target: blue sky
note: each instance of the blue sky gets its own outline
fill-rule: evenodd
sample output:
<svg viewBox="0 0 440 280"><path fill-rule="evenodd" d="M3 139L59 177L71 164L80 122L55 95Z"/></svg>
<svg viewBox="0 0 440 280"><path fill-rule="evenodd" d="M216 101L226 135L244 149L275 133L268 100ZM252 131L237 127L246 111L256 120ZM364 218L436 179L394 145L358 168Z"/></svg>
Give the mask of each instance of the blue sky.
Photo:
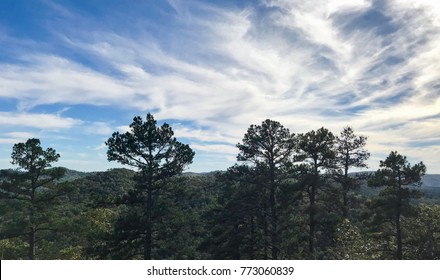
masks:
<svg viewBox="0 0 440 280"><path fill-rule="evenodd" d="M53 147L62 155L58 165L83 171L102 170L121 165L107 162L105 141L115 131L125 131L134 116L151 112L159 123L167 122L172 126L178 139L190 145L197 154L189 170L198 172L225 169L234 164L238 151L235 147L251 124L259 124L267 118L279 121L292 132L301 133L324 126L338 134L344 126L351 125L356 133L368 136L367 148L371 152L370 169L375 169L391 150L397 150L413 163L423 160L431 174L440 172L440 2L427 0L401 0L379 1L360 0L308 1L275 0L211 1L172 0L164 1L103 1L34 1L0 0L0 168L11 168L10 157L13 144L34 137L41 139L43 147Z"/></svg>

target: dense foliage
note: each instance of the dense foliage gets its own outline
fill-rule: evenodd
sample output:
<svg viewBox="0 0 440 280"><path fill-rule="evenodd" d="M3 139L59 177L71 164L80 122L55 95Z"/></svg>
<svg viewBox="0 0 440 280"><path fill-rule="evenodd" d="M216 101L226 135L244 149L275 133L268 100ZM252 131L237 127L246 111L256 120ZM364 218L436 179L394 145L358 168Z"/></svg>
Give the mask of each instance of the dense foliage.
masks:
<svg viewBox="0 0 440 280"><path fill-rule="evenodd" d="M366 137L355 134L352 128L347 127L337 136L325 128L294 134L276 121L266 120L260 125L251 125L239 145L238 163L227 170L205 174L181 173L195 155L188 146L177 142L168 124L158 127L153 117L149 114L144 122L139 116L134 119L130 131L124 134L116 133L108 140L108 158L131 166L135 169L112 169L105 172L82 173L50 166L60 157L52 148L42 149L37 138L13 145L12 162L20 167L15 170L2 170L0 176L0 259L290 259L440 259L440 187L434 177L424 176L426 169L423 163L411 165L403 155L393 152L380 163L380 169L375 172L360 172L370 155L366 149ZM433 185L421 187L421 179L427 177Z"/></svg>

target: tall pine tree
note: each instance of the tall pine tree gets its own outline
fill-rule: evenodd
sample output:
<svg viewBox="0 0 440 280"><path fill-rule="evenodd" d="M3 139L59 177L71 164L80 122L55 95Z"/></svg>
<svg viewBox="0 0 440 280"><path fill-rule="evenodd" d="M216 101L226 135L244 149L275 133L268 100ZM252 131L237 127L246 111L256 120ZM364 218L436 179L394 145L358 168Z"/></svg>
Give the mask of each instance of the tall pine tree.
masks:
<svg viewBox="0 0 440 280"><path fill-rule="evenodd" d="M404 253L403 246L402 225L401 227L403 217L411 214L412 205L410 200L420 196L420 191L413 188L421 185L421 179L426 171L426 166L421 162L412 166L407 160L406 156L402 156L396 151L392 151L385 160L380 162L380 168L375 173L373 177L369 182L370 186L375 187L384 187L380 193L376 203L377 207L377 215L381 216L383 222L389 221L394 228L394 235L396 244L395 259L402 259Z"/></svg>
<svg viewBox="0 0 440 280"><path fill-rule="evenodd" d="M349 218L349 212L350 208L349 201L349 195L352 190L359 186L360 180L365 179L361 176L349 176L349 171L353 168L366 168L367 166L366 161L370 158L370 153L365 148L367 137L356 135L351 127L345 127L338 137L335 138L336 153L336 162L339 168L338 172L335 175L336 181L341 184L342 188L342 199L343 197L342 215L344 219Z"/></svg>
<svg viewBox="0 0 440 280"><path fill-rule="evenodd" d="M112 137L107 140L108 152L108 160L115 161L134 167L139 171L136 178L137 184L134 191L131 191L125 200L128 210L117 224L121 239L117 243L122 244L127 254L136 255L137 246L143 248L143 259L153 259L152 251L154 244L154 225L158 219L155 215L155 204L169 178L181 174L185 167L193 161L194 153L189 146L176 140L172 129L166 122L160 127L156 126L156 121L151 114L147 114L145 123L140 116L135 117L130 125L130 131L122 134L118 132L113 133Z"/></svg>
<svg viewBox="0 0 440 280"><path fill-rule="evenodd" d="M327 129L323 127L315 131L313 130L304 134L299 134L297 138L297 150L296 161L302 162L298 169L308 195L309 204L308 211L309 216L308 219L309 230L308 239L308 247L309 258L314 259L316 258L316 230L318 222L316 217L317 213L317 204L318 190L324 185L323 178L321 174L334 167L335 153L334 144L335 146L335 136Z"/></svg>
<svg viewBox="0 0 440 280"><path fill-rule="evenodd" d="M55 214L51 212L57 198L65 194L64 189L56 182L64 176L65 172L65 168L50 168L53 163L58 161L60 156L52 147L45 150L41 147L40 139L28 139L25 143L18 143L13 146L12 159L12 164L19 166L19 170L3 170L0 177L2 178L0 186L0 198L14 202L18 202L16 210L11 220L4 223L11 225L5 227L6 231L1 234L3 238L14 237L26 237L28 248L28 259L35 259L36 255L37 241L37 236L43 232L54 230L52 223L52 219Z"/></svg>
<svg viewBox="0 0 440 280"><path fill-rule="evenodd" d="M259 167L259 170L265 170L265 175L267 183L269 216L268 231L270 236L271 258L275 260L278 258L279 246L278 220L277 199L278 191L280 182L286 174L285 170L291 164L291 156L294 151L294 135L290 133L288 129L281 125L279 122L267 119L260 125L251 125L244 136L242 143L236 144L240 151L237 157L238 161L245 161L250 162Z"/></svg>

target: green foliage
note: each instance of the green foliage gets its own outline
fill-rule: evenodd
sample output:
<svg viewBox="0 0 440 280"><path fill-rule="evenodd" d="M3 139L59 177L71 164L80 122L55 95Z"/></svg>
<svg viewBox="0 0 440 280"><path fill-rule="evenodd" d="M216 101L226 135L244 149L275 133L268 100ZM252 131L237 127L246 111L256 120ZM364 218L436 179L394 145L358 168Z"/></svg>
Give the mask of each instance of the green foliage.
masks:
<svg viewBox="0 0 440 280"><path fill-rule="evenodd" d="M116 224L117 228L115 232L119 241L122 237L126 241L116 244L118 248L122 245L129 256L137 256L139 247L143 247L143 259L150 259L156 257L154 253L157 228L153 228L162 217L159 207L161 196L168 183L167 181L176 175L181 174L184 168L192 162L194 154L190 147L177 141L170 126L165 123L160 127L156 127L156 122L151 114L147 114L145 123L140 117L135 117L130 125L130 131L123 134L116 132L105 142L108 147L107 155L109 161L117 161L123 164L132 166L138 169L135 188L122 198L122 202L127 206L127 210Z"/></svg>
<svg viewBox="0 0 440 280"><path fill-rule="evenodd" d="M337 162L341 169L348 169L352 167L361 168L367 167L366 160L368 160L371 154L365 149L367 138L368 137L356 135L351 127L344 127L343 131L336 137L335 141L337 154L336 158Z"/></svg>
<svg viewBox="0 0 440 280"><path fill-rule="evenodd" d="M301 162L310 166L316 175L319 171L325 170L324 171L334 166L335 162L336 152L334 148L335 142L335 137L332 132L327 129L323 127L315 131L313 130L303 134L299 134L297 137L297 148L296 161Z"/></svg>
<svg viewBox="0 0 440 280"><path fill-rule="evenodd" d="M56 153L55 149L49 148L45 150L40 146L40 140L33 138L34 139L29 139L24 143L19 143L14 145L12 155L12 164L18 165L23 169L29 172L29 175L37 176L47 168L51 167L51 163L58 161L60 155ZM35 177L32 178L35 179Z"/></svg>
<svg viewBox="0 0 440 280"><path fill-rule="evenodd" d="M28 249L28 244L20 238L16 237L15 238L11 238L3 239L0 240L0 258L1 260L22 259L24 255L25 256L26 256Z"/></svg>
<svg viewBox="0 0 440 280"><path fill-rule="evenodd" d="M406 259L433 260L440 260L440 205L432 205L422 204L417 207L416 215L404 219L403 222L404 231L406 236L405 241L404 239L407 249L405 255Z"/></svg>
<svg viewBox="0 0 440 280"><path fill-rule="evenodd" d="M8 208L7 214L2 217L2 225L0 234L1 238L11 238L22 237L26 239L28 244L28 251L27 258L34 259L37 252L37 239L43 238L48 231L53 231L54 217L53 212L56 208L59 200L68 190L64 184L59 184L58 180L62 178L65 172L65 168L50 168L52 163L57 162L60 156L51 148L43 150L38 139L30 139L23 143L18 143L13 146L12 159L12 164L17 164L20 168L19 172L12 170L2 170L0 176L2 179L0 187L0 197L3 201L7 200Z"/></svg>
<svg viewBox="0 0 440 280"><path fill-rule="evenodd" d="M156 245L152 248L152 256L157 259L202 259L208 256L198 249L206 231L206 226L201 217L205 211L210 206L214 196L209 186L212 185L213 178L209 176L178 176L168 181L162 188L161 195L156 198L151 217L156 221L153 233L153 237ZM140 226L146 226L140 214L144 211L141 204L123 206L124 207L115 222L102 252L102 256L114 259L142 259L144 255L143 249L145 229Z"/></svg>
<svg viewBox="0 0 440 280"><path fill-rule="evenodd" d="M376 249L377 243L374 242L362 233L360 229L355 225L351 223L348 219L344 219L337 227L337 232L335 236L335 242L334 246L330 250L330 258L342 260L353 260L374 259L374 252Z"/></svg>
<svg viewBox="0 0 440 280"><path fill-rule="evenodd" d="M440 214L437 178L425 176L424 196L419 190L426 168L422 162L411 166L404 157L393 151L381 164L377 172L349 173L349 169L365 167L369 154L365 149L366 137L355 135L351 128L346 127L337 138L326 128L297 135L292 134L278 122L266 120L260 125L251 125L239 145L238 160L246 164L232 166L227 171L206 174L180 173L192 160L194 154L188 146L177 142L170 127L166 123L158 128L152 115L147 115L145 122L139 117L134 118L130 131L122 134L117 132L107 141L109 159L134 167L136 171L122 168L112 169L105 172L83 173L50 166L60 158L53 149L42 149L37 138L14 145L12 157L19 170L0 170L0 259L147 259L396 259L440 259Z"/></svg>
<svg viewBox="0 0 440 280"><path fill-rule="evenodd" d="M259 174L256 170L256 168L242 165L237 165L228 169L225 173L217 174L214 186L220 191L213 206L206 212L205 218L209 232L208 237L202 245L202 248L208 252L215 259L268 259L271 254L270 238L268 220L269 211L266 190L264 184L267 180L264 175Z"/></svg>
<svg viewBox="0 0 440 280"><path fill-rule="evenodd" d="M177 141L171 127L165 123L160 127L156 127L156 122L151 114L147 114L146 120L144 123L141 117L135 117L130 125L130 131L122 134L118 132L113 133L112 137L107 140L106 144L108 147L108 160L113 161L117 161L125 165L129 165L137 168L151 178L152 182L181 173L185 167L191 163L195 153L188 146Z"/></svg>
<svg viewBox="0 0 440 280"><path fill-rule="evenodd" d="M375 214L378 222L382 224L389 223L394 227L394 234L396 245L395 258L402 259L404 254L403 250L402 221L402 217L408 217L414 214L414 209L410 202L415 198L419 198L421 195L420 191L410 188L410 186L421 186L421 177L426 173L426 166L421 162L412 166L408 162L405 156L403 156L394 151L384 160L380 162L380 169L374 174L369 183L371 187L383 187L378 197L373 205L377 210ZM384 225L382 232L386 232L386 225Z"/></svg>
<svg viewBox="0 0 440 280"><path fill-rule="evenodd" d="M367 166L366 161L370 158L370 153L365 149L367 137L355 135L353 129L350 127L345 127L338 137L335 138L336 150L336 164L338 168L334 174L335 181L339 183L341 187L342 207L343 216L345 219L349 219L350 201L350 197L351 191L359 187L363 178L362 176L349 176L349 172L351 168L366 168Z"/></svg>
<svg viewBox="0 0 440 280"><path fill-rule="evenodd" d="M278 122L268 119L263 121L261 125L251 125L244 136L243 143L236 144L240 152L237 158L240 161L249 161L257 164L263 164L268 166L271 168L275 168L279 169L284 167L291 162L290 156L292 155L294 146L293 134L290 134L289 129L285 128Z"/></svg>
<svg viewBox="0 0 440 280"><path fill-rule="evenodd" d="M202 220L202 216L206 208L209 204L209 200L211 196L208 186L211 182L212 178L206 177L189 177L177 176L169 183L160 199L157 208L161 211L162 222L158 224L157 237L158 248L157 253L157 258L162 259L199 259L206 258L206 255L199 251L199 247L206 231L204 222Z"/></svg>
<svg viewBox="0 0 440 280"><path fill-rule="evenodd" d="M327 129L322 127L316 131L313 130L304 134L297 135L297 145L295 159L302 163L297 168L298 176L304 187L308 196L308 203L309 205L307 209L309 233L308 234L308 258L314 259L318 257L316 250L317 236L317 231L319 224L318 218L319 210L319 201L317 201L319 195L318 191L327 185L327 177L321 175L322 172L330 172L335 166L335 161L336 153L334 148L335 142L335 136Z"/></svg>
<svg viewBox="0 0 440 280"><path fill-rule="evenodd" d="M260 174L265 176L261 179L266 182L267 190L267 196L264 192L262 199L264 199L264 211L270 213L264 217L267 221L263 222L265 228L263 230L270 235L270 240L269 245L271 249L271 255L272 259L277 259L279 251L278 207L278 193L279 186L286 177L286 170L292 166L292 155L294 147L294 135L292 134L278 122L267 119L261 125L251 125L244 136L242 144L236 144L240 151L237 157L238 161L246 161L254 163L255 166Z"/></svg>

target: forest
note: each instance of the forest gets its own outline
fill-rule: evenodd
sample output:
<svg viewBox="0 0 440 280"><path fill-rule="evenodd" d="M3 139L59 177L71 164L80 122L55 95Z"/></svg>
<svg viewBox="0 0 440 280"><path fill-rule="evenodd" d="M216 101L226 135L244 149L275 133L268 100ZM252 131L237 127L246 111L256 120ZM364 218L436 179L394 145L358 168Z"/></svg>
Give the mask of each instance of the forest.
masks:
<svg viewBox="0 0 440 280"><path fill-rule="evenodd" d="M367 137L357 134L349 125L336 134L323 127L304 133L293 133L277 121L268 119L259 124L251 124L238 145L237 163L226 170L207 173L184 172L192 162L195 155L190 146L177 140L171 127L165 123L159 126L152 115L148 114L145 119L135 116L128 132L114 132L106 142L108 160L120 163L121 167L102 172L81 172L53 166L61 159L55 149L42 147L39 139L30 139L12 146L11 162L16 168L0 170L0 259L78 259L85 260L128 259L244 259L275 260L290 259L331 260L440 259L440 175L425 175L427 168L423 162L410 163L405 155L393 150L380 162L378 171L366 171L370 154L367 149Z"/></svg>

